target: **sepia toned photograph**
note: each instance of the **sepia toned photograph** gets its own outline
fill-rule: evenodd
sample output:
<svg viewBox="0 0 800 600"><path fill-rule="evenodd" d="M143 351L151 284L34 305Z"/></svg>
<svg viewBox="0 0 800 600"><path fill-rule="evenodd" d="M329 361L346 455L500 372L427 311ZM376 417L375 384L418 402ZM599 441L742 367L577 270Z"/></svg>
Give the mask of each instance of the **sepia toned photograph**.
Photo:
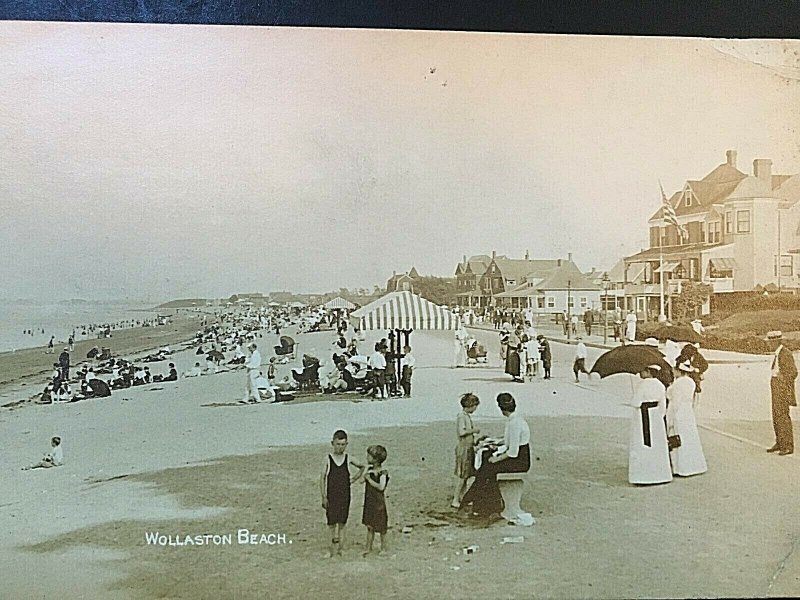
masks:
<svg viewBox="0 0 800 600"><path fill-rule="evenodd" d="M800 596L800 510L795 430L800 314L800 40L74 22L0 21L0 457L0 599L545 598L557 599L783 597Z"/></svg>

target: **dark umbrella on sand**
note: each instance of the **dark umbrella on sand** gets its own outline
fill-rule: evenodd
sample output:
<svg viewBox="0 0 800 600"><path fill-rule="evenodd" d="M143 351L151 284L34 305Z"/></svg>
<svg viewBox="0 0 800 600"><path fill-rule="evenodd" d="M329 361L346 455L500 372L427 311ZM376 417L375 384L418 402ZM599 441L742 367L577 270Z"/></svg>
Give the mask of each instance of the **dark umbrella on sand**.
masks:
<svg viewBox="0 0 800 600"><path fill-rule="evenodd" d="M591 371L599 374L601 378L620 373L637 374L653 364L661 367L657 377L666 387L670 385L674 379L672 368L664 359L664 355L656 348L650 346L629 344L624 346L620 346L606 352L599 357L594 364Z"/></svg>
<svg viewBox="0 0 800 600"><path fill-rule="evenodd" d="M108 385L105 381L98 379L92 379L88 381L88 385L92 390L94 397L107 397L111 395L111 391Z"/></svg>
<svg viewBox="0 0 800 600"><path fill-rule="evenodd" d="M216 362L224 360L224 354L218 350L215 349L210 351L206 354L206 359L211 361Z"/></svg>

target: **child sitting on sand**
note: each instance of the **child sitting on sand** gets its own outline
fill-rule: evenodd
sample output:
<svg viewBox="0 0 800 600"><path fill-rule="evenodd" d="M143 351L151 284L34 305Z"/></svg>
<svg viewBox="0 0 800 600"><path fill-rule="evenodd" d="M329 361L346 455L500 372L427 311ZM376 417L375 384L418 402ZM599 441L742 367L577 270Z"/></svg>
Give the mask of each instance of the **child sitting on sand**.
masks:
<svg viewBox="0 0 800 600"><path fill-rule="evenodd" d="M195 362L195 366L184 373L184 377L199 377L202 373L202 369L199 362Z"/></svg>
<svg viewBox="0 0 800 600"><path fill-rule="evenodd" d="M333 452L328 454L320 480L320 489L322 496L322 506L326 512L327 523L331 537L331 545L327 557L331 557L336 553L341 556L344 545L344 533L349 513L351 496L350 485L361 477L366 467L362 465L358 474L354 477L350 475L349 465L354 463L348 460L348 456L345 452L348 444L347 432L338 429L333 435L331 442Z"/></svg>
<svg viewBox="0 0 800 600"><path fill-rule="evenodd" d="M366 547L363 557L368 556L372 551L375 532L380 533L381 547L379 554L384 554L387 549L386 537L388 529L388 516L384 492L389 480L388 472L381 467L387 458L387 450L382 445L372 445L367 450L369 468L364 472L363 477L365 484L365 493L362 518L362 523L367 526L367 536ZM354 466L363 467L353 462Z"/></svg>
<svg viewBox="0 0 800 600"><path fill-rule="evenodd" d="M27 470L39 468L49 468L63 465L63 449L61 445L61 437L56 436L51 439L52 450L46 454L40 462L27 467L23 467L22 470Z"/></svg>

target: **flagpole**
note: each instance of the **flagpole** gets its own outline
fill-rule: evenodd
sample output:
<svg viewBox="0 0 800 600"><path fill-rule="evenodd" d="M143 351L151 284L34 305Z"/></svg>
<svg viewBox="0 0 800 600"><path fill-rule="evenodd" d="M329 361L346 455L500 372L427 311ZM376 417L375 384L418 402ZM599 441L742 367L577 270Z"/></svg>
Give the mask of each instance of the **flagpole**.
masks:
<svg viewBox="0 0 800 600"><path fill-rule="evenodd" d="M663 248L661 231L661 227L658 232L659 244L659 270L660 278L659 276L660 284L660 306L659 321L663 321L665 307L664 288L663 254ZM662 204L662 226L666 230L666 213ZM663 191L662 196L663 198Z"/></svg>

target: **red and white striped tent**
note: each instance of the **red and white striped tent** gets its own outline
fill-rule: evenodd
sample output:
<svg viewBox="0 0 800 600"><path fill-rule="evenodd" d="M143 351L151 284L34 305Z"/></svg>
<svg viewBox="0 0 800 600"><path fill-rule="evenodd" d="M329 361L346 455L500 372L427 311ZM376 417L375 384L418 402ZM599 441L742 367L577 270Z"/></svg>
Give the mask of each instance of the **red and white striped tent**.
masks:
<svg viewBox="0 0 800 600"><path fill-rule="evenodd" d="M398 291L390 293L350 314L350 320L352 325L362 330L387 330L391 329L432 330L456 330L460 324L458 316L452 312L408 291Z"/></svg>

